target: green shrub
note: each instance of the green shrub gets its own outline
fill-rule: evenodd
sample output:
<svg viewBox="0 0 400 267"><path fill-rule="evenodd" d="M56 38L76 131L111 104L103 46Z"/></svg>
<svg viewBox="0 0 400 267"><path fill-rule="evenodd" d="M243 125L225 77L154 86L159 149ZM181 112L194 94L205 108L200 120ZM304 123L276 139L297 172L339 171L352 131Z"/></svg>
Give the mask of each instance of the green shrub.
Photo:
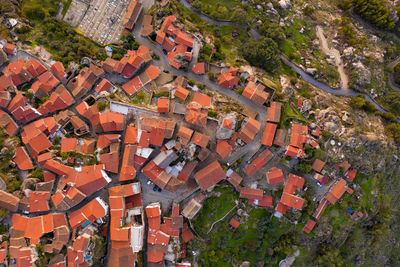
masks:
<svg viewBox="0 0 400 267"><path fill-rule="evenodd" d="M98 109L100 112L105 110L107 106L108 105L104 102L100 101L101 102L97 102L97 105Z"/></svg>

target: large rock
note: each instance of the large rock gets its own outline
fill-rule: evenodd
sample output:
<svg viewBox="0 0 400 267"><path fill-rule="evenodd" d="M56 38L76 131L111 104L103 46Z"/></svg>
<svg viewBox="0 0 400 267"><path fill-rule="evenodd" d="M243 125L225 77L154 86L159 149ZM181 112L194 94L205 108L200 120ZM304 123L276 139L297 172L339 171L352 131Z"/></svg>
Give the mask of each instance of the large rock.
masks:
<svg viewBox="0 0 400 267"><path fill-rule="evenodd" d="M289 0L280 0L279 3L280 7L285 10L291 7L291 1Z"/></svg>
<svg viewBox="0 0 400 267"><path fill-rule="evenodd" d="M357 77L355 84L356 86L361 87L365 86L370 84L371 80L371 73L369 69L367 69L360 61L358 62L353 63L353 69L355 77Z"/></svg>

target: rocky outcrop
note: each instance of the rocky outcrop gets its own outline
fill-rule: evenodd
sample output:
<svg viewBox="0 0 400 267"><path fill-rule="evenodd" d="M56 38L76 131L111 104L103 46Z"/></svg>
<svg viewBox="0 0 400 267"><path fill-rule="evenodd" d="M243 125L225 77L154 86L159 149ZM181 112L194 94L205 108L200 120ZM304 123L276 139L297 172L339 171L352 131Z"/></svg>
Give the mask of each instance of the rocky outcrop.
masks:
<svg viewBox="0 0 400 267"><path fill-rule="evenodd" d="M370 84L371 80L371 74L370 70L366 68L364 64L360 61L353 63L352 79L354 83L352 84L359 88L363 87Z"/></svg>
<svg viewBox="0 0 400 267"><path fill-rule="evenodd" d="M291 1L289 0L280 0L279 2L279 6L284 10L285 10L291 7Z"/></svg>

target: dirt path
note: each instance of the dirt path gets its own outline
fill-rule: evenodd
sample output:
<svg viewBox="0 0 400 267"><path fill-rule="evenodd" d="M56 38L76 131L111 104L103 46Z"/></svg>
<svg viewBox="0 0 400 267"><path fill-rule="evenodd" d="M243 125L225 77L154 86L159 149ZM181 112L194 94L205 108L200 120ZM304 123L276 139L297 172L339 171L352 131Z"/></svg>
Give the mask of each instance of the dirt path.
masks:
<svg viewBox="0 0 400 267"><path fill-rule="evenodd" d="M337 66L340 77L342 90L343 89L348 90L348 77L344 70L344 66L340 53L337 49L333 48L329 48L327 41L324 35L323 30L320 26L316 26L316 33L320 41L320 45L322 52L329 56L333 56L335 59L335 65Z"/></svg>
<svg viewBox="0 0 400 267"><path fill-rule="evenodd" d="M236 208L237 208L238 204L237 204L229 211L221 218L213 223L210 228L208 232L207 231L207 235L211 232L215 224L223 220Z"/></svg>

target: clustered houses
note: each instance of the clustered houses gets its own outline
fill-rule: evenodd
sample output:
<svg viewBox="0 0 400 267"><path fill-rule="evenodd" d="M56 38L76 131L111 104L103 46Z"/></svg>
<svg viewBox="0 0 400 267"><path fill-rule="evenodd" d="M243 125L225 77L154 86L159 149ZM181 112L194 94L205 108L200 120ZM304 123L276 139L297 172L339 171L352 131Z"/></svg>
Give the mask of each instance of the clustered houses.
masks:
<svg viewBox="0 0 400 267"><path fill-rule="evenodd" d="M180 236L186 245L194 236L187 224L184 221L182 215L180 215L180 209L179 204L173 203L172 208L171 217L162 217L160 202L149 204L145 209L148 220L148 229L149 227L147 238L147 262L148 266L164 266L164 259L174 263L180 258L185 258L185 251L180 251ZM191 266L191 263L177 263L176 267L181 264L184 266ZM177 250L180 255L177 255ZM161 224L161 218L163 222Z"/></svg>
<svg viewBox="0 0 400 267"><path fill-rule="evenodd" d="M3 243L0 252L4 254L7 248L11 262L19 266L33 266L39 256L34 246L44 243L44 251L48 253L59 253L69 242L72 235L73 242L67 247L66 257L61 254L52 262L58 266L85 266L93 263L92 254L96 245L92 240L97 234L92 225L101 225L110 217L110 230L112 242L110 260L113 266L122 266L132 264L137 260L137 253L143 248L144 226L140 183L133 183L109 188L109 199L107 203L100 197L90 198L97 192L107 186L121 169L120 181L133 180L136 172L145 162L149 154L145 146L139 147L136 141L147 132L151 133L154 125L144 119L138 133L134 126L125 127L125 116L108 110L100 112L97 103L97 98L89 93L101 96L105 92L113 92L116 87L103 76L108 70L106 64L103 69L92 64L80 70L76 77L71 70L67 75L62 64L57 61L48 68L33 57L26 61L19 59L8 64L3 68L0 78L0 104L3 109L0 113L0 124L11 137L19 130L23 145L16 147L13 161L20 171L30 171L37 167L43 170L43 180L26 190L18 197L0 190L0 207L29 215L12 214L11 237L8 244ZM118 63L115 72L126 77L133 77L141 66L149 61L149 50L143 46L136 51L131 51L125 59ZM157 77L160 70L150 65L140 77L143 86ZM166 138L171 138L175 124L166 123L160 126ZM126 128L124 159L119 167L121 134ZM22 86L31 87L32 97L20 90ZM161 143L158 131L152 141L156 144ZM46 97L35 109L34 98L40 99ZM131 153L138 154L138 164L134 166L135 157ZM5 49L12 56L17 52ZM61 140L57 145L56 137ZM145 137L140 144L146 143ZM50 239L48 233L54 234Z"/></svg>
<svg viewBox="0 0 400 267"><path fill-rule="evenodd" d="M190 62L192 58L192 52L195 40L182 31L182 28L175 23L176 17L172 15L165 18L160 28L157 33L156 42L163 47L163 48L167 53L167 57L171 66L178 69L182 67L185 61ZM196 67L196 71L202 71L202 69L197 69Z"/></svg>
<svg viewBox="0 0 400 267"><path fill-rule="evenodd" d="M132 183L109 188L110 220L110 227L111 251L109 261L109 266L125 266L130 263L137 261L137 253L142 250L143 246L144 231L144 220L142 207L141 190L140 183Z"/></svg>
<svg viewBox="0 0 400 267"><path fill-rule="evenodd" d="M44 252L60 254L53 259L54 266L88 266L94 262L95 240L99 228L105 237L109 233L109 266L134 266L143 247L147 247L147 266L164 266L165 259L179 266L190 266L190 263L175 263L185 257L186 245L194 236L184 218L192 220L201 209L208 194L217 184L226 179L249 205L274 210L278 219L291 210L302 210L305 200L301 197L305 179L290 172L286 180L283 168L265 168L276 155L274 145L284 152L287 157L305 158L305 143L316 149L321 130L314 124L308 126L293 122L289 131L279 128L282 103L270 101L272 96L262 82L249 79L242 95L261 106L269 102L265 124L250 111L243 116L234 112L219 114L218 119L211 121L208 115L211 108L215 107L215 97L198 91L182 77L178 77L169 85L170 97L157 99L157 112L124 104L136 111L124 113L120 110L111 108L100 109L98 104L107 100L108 92L123 91L130 97L143 90L153 87L162 70L149 63L152 59L148 47L140 46L137 51L130 51L119 61L108 58L98 66L91 64L79 70L66 70L59 61L47 67L34 58L25 61L19 58L3 67L0 77L0 126L11 136L19 133L23 143L16 148L13 162L20 171L29 172L37 168L43 170L43 180L24 190L18 197L0 190L0 207L12 211L10 239L0 245L0 263L8 261L4 256L8 248L10 263L19 266L32 266L39 256L34 246L44 244ZM167 16L157 34L156 41L165 49L171 65L179 69L184 62L191 60L194 41L175 22L175 16ZM346 181L352 182L357 173L347 161L336 166L342 177L330 185L330 189L319 203L313 216L315 220L309 220L303 230L310 234L328 204L335 204L345 192L354 193ZM147 205L144 213L142 205L142 184L134 179L143 179L149 185L154 183L153 191L191 192L192 197L184 201L181 211L178 203L173 203L170 217L162 216L161 204L157 202ZM241 185L244 180L251 181L260 173L270 186L285 185L282 194L275 204L272 196L257 186ZM254 142L261 146L242 166L225 164L235 152L250 147ZM218 77L218 85L234 89L239 83L238 69L231 67ZM129 29L133 27L142 8L139 2L132 1L123 25ZM312 166L319 186L329 182L324 171L325 162L316 158ZM17 53L15 46L8 44L0 51L5 63ZM117 75L130 80L119 88L107 78ZM145 17L142 35L147 36L152 32L151 17ZM205 64L197 62L191 70L196 74L205 74ZM240 225L240 218L230 218L230 227L235 231ZM108 189L108 199L103 199L101 193ZM352 216L359 219L363 214L356 211ZM66 257L60 251L66 246ZM30 93L21 91L30 86ZM148 232L144 233L147 219ZM34 101L45 98L40 104ZM290 143L285 142L290 133ZM146 233L147 246L143 244Z"/></svg>

